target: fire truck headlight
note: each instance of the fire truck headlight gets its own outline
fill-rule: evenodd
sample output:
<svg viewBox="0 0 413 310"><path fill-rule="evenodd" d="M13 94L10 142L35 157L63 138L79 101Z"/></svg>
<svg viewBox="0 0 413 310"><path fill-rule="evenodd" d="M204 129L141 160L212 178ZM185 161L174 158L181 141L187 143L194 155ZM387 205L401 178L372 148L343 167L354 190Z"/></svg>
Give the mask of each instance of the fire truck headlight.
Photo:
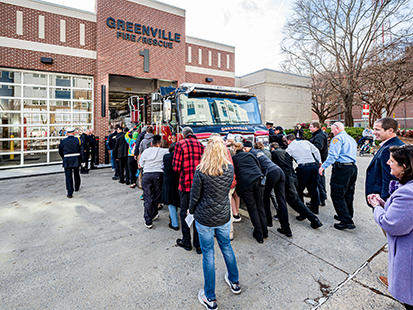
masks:
<svg viewBox="0 0 413 310"><path fill-rule="evenodd" d="M269 136L265 135L261 136L257 136L256 138L256 142L262 142L266 147L269 143Z"/></svg>

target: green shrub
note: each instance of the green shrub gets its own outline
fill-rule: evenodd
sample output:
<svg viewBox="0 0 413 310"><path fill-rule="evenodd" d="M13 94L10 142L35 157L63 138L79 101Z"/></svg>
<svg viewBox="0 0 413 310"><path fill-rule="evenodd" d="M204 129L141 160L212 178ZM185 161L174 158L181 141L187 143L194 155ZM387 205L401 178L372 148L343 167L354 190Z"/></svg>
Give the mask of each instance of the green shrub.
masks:
<svg viewBox="0 0 413 310"><path fill-rule="evenodd" d="M345 130L347 133L348 134L352 137L358 142L358 141L362 136L362 134L364 130L364 128L358 127L346 127Z"/></svg>
<svg viewBox="0 0 413 310"><path fill-rule="evenodd" d="M364 128L356 127L347 127L346 126L345 131L358 142L358 141L362 136L362 135ZM304 139L309 140L312 136L312 132L308 129L303 129L304 131ZM334 136L332 132L331 133L331 128L327 128L326 131L328 135L330 141L333 137ZM291 133L294 133L294 129L287 129L283 132L287 135ZM299 124L302 125L304 124Z"/></svg>

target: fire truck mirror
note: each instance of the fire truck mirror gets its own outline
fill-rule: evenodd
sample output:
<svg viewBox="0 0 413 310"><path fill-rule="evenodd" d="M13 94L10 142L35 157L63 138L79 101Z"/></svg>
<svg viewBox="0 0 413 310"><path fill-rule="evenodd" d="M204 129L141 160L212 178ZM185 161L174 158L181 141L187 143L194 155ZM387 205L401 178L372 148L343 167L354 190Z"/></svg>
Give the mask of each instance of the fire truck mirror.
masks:
<svg viewBox="0 0 413 310"><path fill-rule="evenodd" d="M169 122L171 121L172 109L172 105L170 100L165 100L163 106L164 118L165 122Z"/></svg>

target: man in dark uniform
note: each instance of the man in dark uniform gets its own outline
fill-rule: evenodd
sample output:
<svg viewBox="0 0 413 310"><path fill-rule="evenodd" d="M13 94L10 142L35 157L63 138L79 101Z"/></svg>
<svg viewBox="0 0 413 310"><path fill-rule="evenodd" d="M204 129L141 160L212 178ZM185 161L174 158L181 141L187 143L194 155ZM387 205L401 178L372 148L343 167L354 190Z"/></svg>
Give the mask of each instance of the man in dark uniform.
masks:
<svg viewBox="0 0 413 310"><path fill-rule="evenodd" d="M276 126L274 130L274 135L270 135L269 140L270 143L275 142L277 142L282 149L286 149L287 147L288 146L284 144L283 139L284 135L283 132L283 128L280 126Z"/></svg>
<svg viewBox="0 0 413 310"><path fill-rule="evenodd" d="M97 144L96 137L94 134L94 130L91 128L89 131L88 139L90 147L90 158L91 156L90 170L96 169L95 165L96 155L97 151L96 153Z"/></svg>
<svg viewBox="0 0 413 310"><path fill-rule="evenodd" d="M81 156L83 149L82 141L74 136L75 134L75 128L69 128L66 130L68 137L62 140L61 141L59 147L59 154L63 160L63 166L65 170L65 174L67 194L68 199L73 197L73 191L78 191L80 187L81 181L79 173L79 167L81 164ZM74 176L75 183L73 188L73 181L72 172Z"/></svg>
<svg viewBox="0 0 413 310"><path fill-rule="evenodd" d="M272 122L268 122L267 120L266 125L266 126L269 131L269 135L271 136L275 134L274 130L273 129L273 124Z"/></svg>
<svg viewBox="0 0 413 310"><path fill-rule="evenodd" d="M334 135L334 137L330 143L330 147L327 159L321 166L319 169L319 174L322 175L324 171L328 166L333 165L330 181L331 190L330 191L333 204L337 214L337 215L333 217L341 222L334 224L334 228L339 230L348 229L354 229L355 227L352 217L354 213L353 203L355 191L355 185L357 178L357 168L356 164L357 152L357 144L355 140L345 132L344 124L336 122L331 125L331 130Z"/></svg>
<svg viewBox="0 0 413 310"><path fill-rule="evenodd" d="M327 137L322 130L319 122L311 122L309 128L312 133L312 137L309 141L320 151L321 161L323 164L326 160L328 155L328 141ZM320 176L318 186L318 190L320 201L320 206L325 206L325 200L327 199L326 184L324 171L322 176Z"/></svg>
<svg viewBox="0 0 413 310"><path fill-rule="evenodd" d="M81 135L80 138L82 142L83 148L81 158L82 156L82 162L86 164L81 166L81 174L87 174L88 172L88 167L89 151L89 143L88 138L89 130L85 130Z"/></svg>

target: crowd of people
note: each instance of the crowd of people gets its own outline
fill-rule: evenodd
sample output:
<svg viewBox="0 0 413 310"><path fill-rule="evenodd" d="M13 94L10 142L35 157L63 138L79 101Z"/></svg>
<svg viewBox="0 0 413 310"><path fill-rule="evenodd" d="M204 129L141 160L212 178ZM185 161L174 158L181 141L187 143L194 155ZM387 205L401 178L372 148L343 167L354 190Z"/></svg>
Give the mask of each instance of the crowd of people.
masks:
<svg viewBox="0 0 413 310"><path fill-rule="evenodd" d="M164 206L168 207L170 220L169 227L177 232L180 228L183 236L175 241L178 246L188 251L194 247L197 253L203 255L204 289L199 290L198 299L208 309L217 309L215 289L214 236L225 258L227 269L224 279L234 294L241 293L237 263L231 244L234 234L233 224L242 220L239 211L241 199L245 203L253 229L252 237L260 244L269 236L267 227L272 227L275 220L279 222L278 232L288 237L292 237L287 204L297 213L296 220L300 221L309 220L311 228L316 229L323 225L317 215L327 199L325 169L332 165L330 184L330 197L336 213L334 217L338 222L333 227L339 230L355 229L353 203L358 172L356 163L357 155L357 142L345 132L343 123L336 122L331 125L331 131L334 136L329 143L327 135L318 122L312 122L309 128L312 134L311 140L304 140L301 128L297 127L294 133L284 136L282 127L267 123L271 142L268 149L260 141L255 144L239 135L227 134L224 138L219 134L211 134L205 147L197 138L189 126L182 129L183 139L177 142L173 134L173 144L169 145L148 126L129 129L117 126L109 136L107 146L113 159L112 166L115 172L113 179L132 188L142 186L144 205L144 225L150 230L159 215L158 211ZM366 201L374 210L374 218L387 235L389 246L389 278L380 277L381 281L389 285L389 291L409 309L413 309L412 258L411 254L413 222L413 212L409 208L413 190L413 147L402 142L396 137L398 122L391 118L383 118L375 123L373 131L376 139L381 141L380 148L367 168L366 177ZM71 138L63 140L59 150L67 168L78 165L66 151L64 145L70 142L76 155L83 152L82 139ZM68 192L79 189L80 179L75 176L75 185L71 184L67 173ZM305 204L304 196L308 196L311 200ZM191 225L190 219L193 215L195 225Z"/></svg>

